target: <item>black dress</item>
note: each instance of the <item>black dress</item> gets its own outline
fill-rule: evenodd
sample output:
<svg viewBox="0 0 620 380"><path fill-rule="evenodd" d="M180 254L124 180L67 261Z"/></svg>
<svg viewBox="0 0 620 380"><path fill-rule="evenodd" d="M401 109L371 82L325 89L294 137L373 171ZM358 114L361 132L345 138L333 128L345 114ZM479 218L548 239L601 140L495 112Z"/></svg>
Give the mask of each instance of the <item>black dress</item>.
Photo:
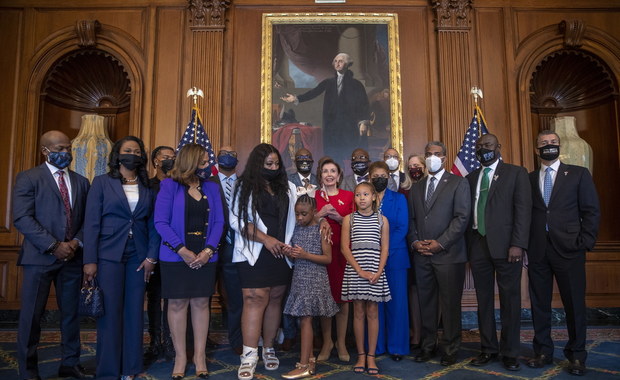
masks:
<svg viewBox="0 0 620 380"><path fill-rule="evenodd" d="M258 288L271 287L290 284L291 275L291 269L284 258L276 258L264 245L254 266L252 266L246 261L238 263L238 269L241 286L243 288ZM287 219L288 203L289 201L287 196L285 204L280 205L277 196L272 195L265 191L260 194L258 200L257 211L260 218L267 227L267 235L275 238L283 242L285 238Z"/></svg>
<svg viewBox="0 0 620 380"><path fill-rule="evenodd" d="M207 263L199 269L191 269L184 261L176 262L165 262L161 261L162 281L167 285L162 288L162 297L176 299L209 297L213 295L214 291L216 274L216 263ZM185 190L185 247L193 252L197 254L205 248L206 232L208 227L209 207L209 203L207 197L203 194L200 200L196 200Z"/></svg>

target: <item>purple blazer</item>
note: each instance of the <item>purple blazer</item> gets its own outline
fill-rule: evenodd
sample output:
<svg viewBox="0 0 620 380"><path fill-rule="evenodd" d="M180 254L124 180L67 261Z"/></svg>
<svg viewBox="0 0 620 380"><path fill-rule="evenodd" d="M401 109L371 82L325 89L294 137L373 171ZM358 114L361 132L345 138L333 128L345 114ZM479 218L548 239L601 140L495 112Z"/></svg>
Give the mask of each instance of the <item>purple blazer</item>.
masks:
<svg viewBox="0 0 620 380"><path fill-rule="evenodd" d="M185 245L185 192L187 191L185 186L171 179L167 178L161 182L155 205L154 220L155 227L162 239L159 256L160 261L175 262L182 261L182 257L163 243L167 242L171 247L176 247L181 244ZM224 230L224 217L219 185L210 181L203 181L201 185L203 193L207 196L209 204L209 211L208 224L205 228L206 237L205 248L210 247L215 253L209 262L216 262L218 258L216 250Z"/></svg>

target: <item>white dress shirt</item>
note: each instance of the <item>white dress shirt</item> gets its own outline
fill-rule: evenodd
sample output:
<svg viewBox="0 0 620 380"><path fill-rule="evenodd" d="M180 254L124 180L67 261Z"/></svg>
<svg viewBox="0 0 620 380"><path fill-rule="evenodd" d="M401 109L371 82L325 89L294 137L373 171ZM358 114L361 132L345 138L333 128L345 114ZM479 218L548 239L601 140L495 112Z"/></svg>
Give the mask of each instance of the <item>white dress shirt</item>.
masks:
<svg viewBox="0 0 620 380"><path fill-rule="evenodd" d="M68 168L60 169L52 165L48 162L47 161L45 162L48 168L51 172L56 183L60 191L59 184L59 175L57 172L60 170L64 172L64 180L68 190L69 199L71 207L73 207L72 190L71 183L69 175L69 172Z"/></svg>

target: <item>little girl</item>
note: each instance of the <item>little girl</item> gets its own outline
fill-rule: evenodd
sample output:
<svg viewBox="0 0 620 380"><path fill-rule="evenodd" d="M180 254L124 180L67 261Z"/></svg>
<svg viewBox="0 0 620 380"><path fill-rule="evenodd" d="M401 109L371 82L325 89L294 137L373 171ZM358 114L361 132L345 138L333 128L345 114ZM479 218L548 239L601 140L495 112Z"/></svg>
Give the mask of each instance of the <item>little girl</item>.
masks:
<svg viewBox="0 0 620 380"><path fill-rule="evenodd" d="M291 258L295 260L293 276L289 295L284 309L284 313L300 318L301 330L301 354L300 361L292 371L281 376L286 379L298 379L314 375L316 359L312 356L313 339L312 316L331 317L336 314L339 310L331 294L326 267L331 261L331 245L329 241L321 238L319 225L315 219L316 204L315 199L305 194L298 198L295 207L295 212L297 224L292 237L290 245L285 248L285 253Z"/></svg>
<svg viewBox="0 0 620 380"><path fill-rule="evenodd" d="M347 265L345 269L342 290L342 299L353 301L354 313L354 332L358 354L358 360L353 369L355 373L363 373L367 368L368 375L376 375L380 373L375 361L375 355L378 333L378 302L388 302L391 298L388 283L383 270L387 260L389 243L389 228L387 219L377 212L377 195L374 186L370 183L363 182L357 185L354 192L354 200L358 210L343 219L342 226L341 250L347 261ZM367 321L368 339L368 353L364 352L364 330L365 321Z"/></svg>

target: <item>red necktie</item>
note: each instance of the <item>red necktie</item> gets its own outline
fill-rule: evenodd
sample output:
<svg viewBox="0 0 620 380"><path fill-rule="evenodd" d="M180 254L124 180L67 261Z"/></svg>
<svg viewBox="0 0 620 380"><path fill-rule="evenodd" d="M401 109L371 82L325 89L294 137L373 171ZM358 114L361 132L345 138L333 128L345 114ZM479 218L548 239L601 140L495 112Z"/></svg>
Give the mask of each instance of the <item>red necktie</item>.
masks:
<svg viewBox="0 0 620 380"><path fill-rule="evenodd" d="M65 240L67 241L71 240L71 207L68 190L66 183L64 179L64 171L58 169L57 173L59 177L58 182L60 192L64 205L66 217L66 227Z"/></svg>

